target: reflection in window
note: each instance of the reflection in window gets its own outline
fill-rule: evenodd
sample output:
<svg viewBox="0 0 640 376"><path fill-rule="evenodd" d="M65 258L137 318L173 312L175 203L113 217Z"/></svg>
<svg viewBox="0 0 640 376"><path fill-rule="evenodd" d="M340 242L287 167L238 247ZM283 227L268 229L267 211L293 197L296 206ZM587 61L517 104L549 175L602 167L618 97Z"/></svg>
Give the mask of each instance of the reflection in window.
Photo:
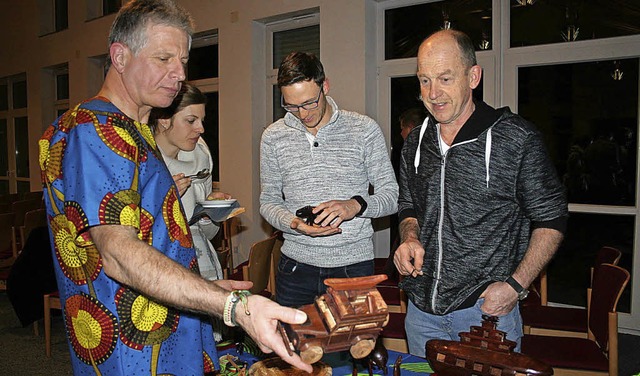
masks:
<svg viewBox="0 0 640 376"><path fill-rule="evenodd" d="M28 121L26 116L24 117L16 117L14 121L15 123L15 145L16 167L16 176L28 178L29 176L29 154L28 131Z"/></svg>
<svg viewBox="0 0 640 376"><path fill-rule="evenodd" d="M319 25L315 25L306 27L282 31L276 32L273 33L273 68L277 69L282 61L290 52L297 51L312 53L319 57L320 57L320 29Z"/></svg>
<svg viewBox="0 0 640 376"><path fill-rule="evenodd" d="M618 60L518 68L518 113L534 123L543 133L552 159L567 190L569 202L573 203L635 206L638 108L638 59Z"/></svg>
<svg viewBox="0 0 640 376"><path fill-rule="evenodd" d="M14 109L27 108L27 85L26 80L20 80L18 81L14 81L12 86L13 92L12 98L13 100L13 104L12 108Z"/></svg>
<svg viewBox="0 0 640 376"><path fill-rule="evenodd" d="M469 1L465 0L447 0L385 10L385 60L408 58L417 56L418 47L423 40L432 33L441 29L450 28L465 32L472 40L477 50L491 50L492 31L491 26L492 0Z"/></svg>
<svg viewBox="0 0 640 376"><path fill-rule="evenodd" d="M205 108L205 116L204 127L205 131L202 137L209 147L213 161L212 172L212 179L215 183L220 180L219 171L219 97L218 92L210 92L205 94L207 98L207 102Z"/></svg>
<svg viewBox="0 0 640 376"><path fill-rule="evenodd" d="M511 47L526 46L570 41L606 38L629 35L640 34L640 13L637 0L616 0L615 5L606 0L590 1L560 0L538 0L529 5L521 0L511 0L510 22L511 28Z"/></svg>
<svg viewBox="0 0 640 376"><path fill-rule="evenodd" d="M590 269L594 263L597 251L603 246L612 246L623 252L619 264L629 272L633 272L633 260L634 216L575 213L571 213L565 238L560 248L548 266L548 288L549 300L553 302L586 307L587 300L586 291L590 284ZM631 287L634 283L633 274L619 301L618 311L629 313L631 301Z"/></svg>

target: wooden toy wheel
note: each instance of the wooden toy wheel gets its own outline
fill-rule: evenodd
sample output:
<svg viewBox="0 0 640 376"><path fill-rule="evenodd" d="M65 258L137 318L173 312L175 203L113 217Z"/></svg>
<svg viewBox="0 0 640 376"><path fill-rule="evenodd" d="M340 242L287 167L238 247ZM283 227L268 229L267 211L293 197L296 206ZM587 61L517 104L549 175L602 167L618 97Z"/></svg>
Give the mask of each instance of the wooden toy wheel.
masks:
<svg viewBox="0 0 640 376"><path fill-rule="evenodd" d="M321 347L319 346L312 346L307 349L301 352L300 355L302 361L308 364L312 364L315 363L321 359L323 355L323 351Z"/></svg>
<svg viewBox="0 0 640 376"><path fill-rule="evenodd" d="M375 341L370 339L362 340L350 347L350 352L354 359L361 359L369 355L375 346Z"/></svg>

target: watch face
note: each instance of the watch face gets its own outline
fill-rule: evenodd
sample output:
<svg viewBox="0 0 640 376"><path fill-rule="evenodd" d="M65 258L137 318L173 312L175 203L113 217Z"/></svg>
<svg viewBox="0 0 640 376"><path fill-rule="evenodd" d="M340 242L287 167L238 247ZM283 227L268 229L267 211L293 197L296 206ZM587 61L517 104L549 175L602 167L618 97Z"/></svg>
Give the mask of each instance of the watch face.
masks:
<svg viewBox="0 0 640 376"><path fill-rule="evenodd" d="M523 289L522 291L518 293L518 298L519 300L523 300L527 298L529 291L527 289Z"/></svg>

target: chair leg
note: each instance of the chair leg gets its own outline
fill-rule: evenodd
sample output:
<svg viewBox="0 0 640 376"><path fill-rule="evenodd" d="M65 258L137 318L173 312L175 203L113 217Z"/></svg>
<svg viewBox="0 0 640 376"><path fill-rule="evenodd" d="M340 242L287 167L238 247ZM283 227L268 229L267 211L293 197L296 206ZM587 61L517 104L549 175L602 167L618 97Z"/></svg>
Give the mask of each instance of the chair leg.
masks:
<svg viewBox="0 0 640 376"><path fill-rule="evenodd" d="M50 297L47 293L44 297L44 321L45 347L45 353L48 358L51 357L51 340L50 336L51 336L50 330L51 325L50 308L51 310L50 303Z"/></svg>
<svg viewBox="0 0 640 376"><path fill-rule="evenodd" d="M34 330L34 334L35 336L39 336L39 334L38 321L34 321L33 326Z"/></svg>

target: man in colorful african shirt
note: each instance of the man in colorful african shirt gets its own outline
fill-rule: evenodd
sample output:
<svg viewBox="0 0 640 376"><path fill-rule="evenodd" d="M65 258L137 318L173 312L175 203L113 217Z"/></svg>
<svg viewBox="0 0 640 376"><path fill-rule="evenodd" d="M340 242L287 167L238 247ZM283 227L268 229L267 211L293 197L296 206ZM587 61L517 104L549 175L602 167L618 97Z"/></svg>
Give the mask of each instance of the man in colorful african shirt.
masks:
<svg viewBox="0 0 640 376"><path fill-rule="evenodd" d="M135 0L122 7L114 22L109 39L111 64L102 88L96 97L86 100L64 114L48 128L39 143L42 174L56 274L70 349L74 375L200 375L213 372L217 362L213 333L206 315L221 315L224 309L233 311L236 307L225 303L231 290L249 288L249 283L225 281L208 282L199 276L191 236L173 179L162 159L146 122L151 108L168 106L182 86L193 28L190 16L171 0ZM297 355L290 356L276 330L276 320L300 324L307 319L303 312L281 307L263 297L250 296L232 317L268 352L274 351L295 366L310 371L311 367L303 363Z"/></svg>

